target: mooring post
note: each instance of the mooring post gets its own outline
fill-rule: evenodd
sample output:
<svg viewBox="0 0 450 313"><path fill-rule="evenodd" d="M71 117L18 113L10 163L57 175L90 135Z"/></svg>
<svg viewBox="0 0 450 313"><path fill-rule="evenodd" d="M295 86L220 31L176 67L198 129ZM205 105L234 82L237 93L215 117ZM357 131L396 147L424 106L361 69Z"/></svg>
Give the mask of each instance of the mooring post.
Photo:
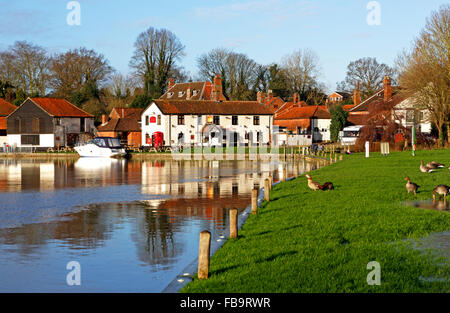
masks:
<svg viewBox="0 0 450 313"><path fill-rule="evenodd" d="M258 191L260 191L256 188L255 187L252 191L251 200L252 210L252 214L257 214L258 208Z"/></svg>
<svg viewBox="0 0 450 313"><path fill-rule="evenodd" d="M205 230L200 233L199 249L198 268L198 278L201 279L207 279L209 274L210 258L210 250L211 234L210 232Z"/></svg>
<svg viewBox="0 0 450 313"><path fill-rule="evenodd" d="M238 210L234 208L235 209L230 209L229 215L230 221L229 220L230 228L230 238L237 238L238 234Z"/></svg>
<svg viewBox="0 0 450 313"><path fill-rule="evenodd" d="M269 179L265 179L265 184L264 193L265 199L266 201L270 201L270 185L269 187L270 182Z"/></svg>

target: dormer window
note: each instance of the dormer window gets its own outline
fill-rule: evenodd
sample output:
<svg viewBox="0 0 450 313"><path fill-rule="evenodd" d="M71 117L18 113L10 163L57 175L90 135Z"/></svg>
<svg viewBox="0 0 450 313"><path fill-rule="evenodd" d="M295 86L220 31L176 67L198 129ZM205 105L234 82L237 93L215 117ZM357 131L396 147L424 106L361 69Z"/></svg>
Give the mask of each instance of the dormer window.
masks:
<svg viewBox="0 0 450 313"><path fill-rule="evenodd" d="M194 96L198 95L199 91L200 90L193 90L193 96Z"/></svg>
<svg viewBox="0 0 450 313"><path fill-rule="evenodd" d="M168 99L169 98L173 97L174 93L173 92L169 92L167 95Z"/></svg>
<svg viewBox="0 0 450 313"><path fill-rule="evenodd" d="M185 91L182 91L178 92L178 97L183 97L185 95Z"/></svg>

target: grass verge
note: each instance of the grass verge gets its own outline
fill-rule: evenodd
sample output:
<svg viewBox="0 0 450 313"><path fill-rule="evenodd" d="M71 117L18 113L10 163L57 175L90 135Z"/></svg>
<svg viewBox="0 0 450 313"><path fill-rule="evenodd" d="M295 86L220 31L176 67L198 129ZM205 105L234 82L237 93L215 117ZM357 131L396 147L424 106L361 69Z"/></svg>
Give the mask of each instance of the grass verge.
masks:
<svg viewBox="0 0 450 313"><path fill-rule="evenodd" d="M450 292L450 261L444 257L414 249L408 239L416 240L435 232L450 230L450 213L404 206L403 202L418 199L431 199L433 188L439 184L450 184L450 150L418 151L413 158L410 152L395 152L386 157L374 152L368 160L361 154L345 156L344 160L311 173L313 179L319 182L332 181L336 190L326 192L309 190L305 176L278 185L272 190L271 201L262 205L257 216L251 216L240 231L238 239L228 240L211 259L210 278L202 281L196 278L183 288L181 292L272 293L322 292ZM381 266L381 285L369 286L366 280L369 273L367 263L377 261ZM420 173L419 166L421 158L426 163L433 160L448 166L430 174ZM421 186L417 196L407 194L404 180L406 176ZM438 279L420 279L431 277Z"/></svg>

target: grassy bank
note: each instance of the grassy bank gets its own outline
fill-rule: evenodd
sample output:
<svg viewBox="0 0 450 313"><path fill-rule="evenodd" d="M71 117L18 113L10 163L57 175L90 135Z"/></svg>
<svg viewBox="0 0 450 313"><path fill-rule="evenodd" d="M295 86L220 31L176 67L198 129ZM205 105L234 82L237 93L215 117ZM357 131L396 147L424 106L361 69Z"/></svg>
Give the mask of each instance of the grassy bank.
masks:
<svg viewBox="0 0 450 313"><path fill-rule="evenodd" d="M418 199L431 199L433 188L439 184L450 184L450 170L445 168L431 174L424 174L419 171L420 160L435 161L450 165L450 150L418 151L415 158L408 152L396 152L385 158L376 152L367 160L360 154L348 156L342 161L312 173L313 179L320 182L332 181L337 189L329 192L311 191L304 176L276 186L271 193L271 202L263 204L258 215L250 217L240 231L238 239L228 240L224 245L211 259L210 278L204 281L195 279L185 287L181 292L391 292L450 292L450 262L444 257L412 248L411 239L419 239L431 233L450 230L450 213L404 206L404 201ZM366 267L372 260L381 264L381 286L369 286L365 280L370 271ZM421 186L417 196L406 194L404 176ZM439 278L435 281L420 278Z"/></svg>

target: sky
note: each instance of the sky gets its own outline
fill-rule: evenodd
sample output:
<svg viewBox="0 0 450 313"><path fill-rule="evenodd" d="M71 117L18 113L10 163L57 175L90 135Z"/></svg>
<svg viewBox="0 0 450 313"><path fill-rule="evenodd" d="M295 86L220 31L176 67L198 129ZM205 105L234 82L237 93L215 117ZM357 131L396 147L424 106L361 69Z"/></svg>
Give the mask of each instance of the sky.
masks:
<svg viewBox="0 0 450 313"><path fill-rule="evenodd" d="M321 72L319 79L331 93L336 87L336 83L345 79L347 66L350 62L363 57L375 57L377 61L393 66L396 56L405 48L410 47L414 38L419 35L432 11L438 10L445 0L382 0L376 1L354 0L187 0L156 1L150 0L78 0L80 7L80 25L69 25L66 18L74 11L73 7L67 8L70 0L0 0L0 50L5 50L16 41L25 40L44 47L51 53L60 53L72 48L85 47L103 54L117 71L126 74L130 72L129 63L134 50L134 43L138 35L149 27L165 28L174 33L185 47L185 56L180 63L193 79L197 76L197 57L215 48L227 48L235 52L243 53L260 64L280 63L283 57L299 49L311 49L318 55ZM379 11L373 6L373 2L379 6Z"/></svg>

